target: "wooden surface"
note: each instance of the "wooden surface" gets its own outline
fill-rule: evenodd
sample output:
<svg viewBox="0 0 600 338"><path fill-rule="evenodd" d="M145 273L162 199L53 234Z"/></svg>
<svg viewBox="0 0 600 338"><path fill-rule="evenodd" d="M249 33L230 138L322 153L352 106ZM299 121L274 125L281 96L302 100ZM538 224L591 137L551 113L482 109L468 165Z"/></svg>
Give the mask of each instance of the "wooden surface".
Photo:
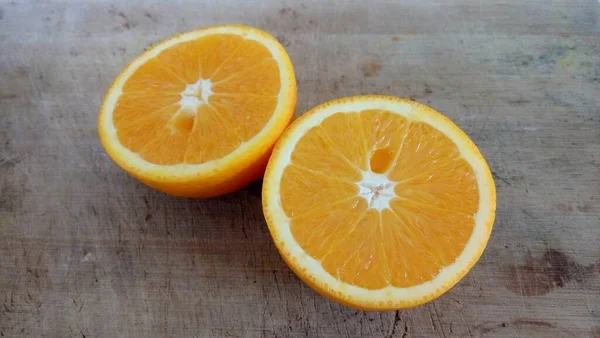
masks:
<svg viewBox="0 0 600 338"><path fill-rule="evenodd" d="M594 0L559 0L367 1L168 1L0 1L0 337L145 337L274 336L465 337L600 337L600 3ZM271 241L261 212L260 181L235 194L212 200L174 199L141 185L117 168L103 152L96 133L96 117L102 95L121 68L144 48L172 34L206 25L233 22L255 25L272 33L287 47L298 75L298 114L328 99L359 93L383 93L412 98L446 113L475 140L488 160L497 183L498 209L494 232L482 259L457 286L434 302L412 310L371 314L347 308L322 298L296 278L281 259Z"/></svg>

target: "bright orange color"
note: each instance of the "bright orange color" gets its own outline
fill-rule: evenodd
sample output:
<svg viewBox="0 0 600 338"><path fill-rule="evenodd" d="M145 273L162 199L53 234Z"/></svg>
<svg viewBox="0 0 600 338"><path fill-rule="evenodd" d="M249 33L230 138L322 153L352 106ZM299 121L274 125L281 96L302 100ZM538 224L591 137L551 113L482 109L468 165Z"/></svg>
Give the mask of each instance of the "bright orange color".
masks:
<svg viewBox="0 0 600 338"><path fill-rule="evenodd" d="M420 286L435 279L447 267L456 262L474 233L475 217L480 207L480 187L477 180L478 174L487 180L486 194L494 190L487 164L479 174L461 154L461 149L477 150L462 131L454 140L436 128L447 127L451 122L436 112L417 103L388 97L364 96L333 101L317 107L294 123L278 143L266 173L263 197L266 218L279 249L290 266L306 281L318 291L346 304L361 308L398 308L415 305L441 294L444 290L432 289L410 305L401 300L386 299L382 306L356 301L350 291L333 292L331 282L325 280L331 277L338 283L359 288L366 293L387 288L402 289ZM387 100L394 102L400 112L372 108ZM297 246L311 258L294 257L290 248ZM481 226L491 229L492 212ZM317 262L323 270L311 271L312 262ZM487 229L480 240L485 244L489 235ZM485 161L476 151L475 161ZM403 115L405 104L410 114ZM360 103L352 107L354 99ZM275 220L286 220L287 225ZM276 202L281 207L271 207Z"/></svg>
<svg viewBox="0 0 600 338"><path fill-rule="evenodd" d="M197 197L215 196L236 190L261 175L273 145L293 116L296 99L296 84L290 60L282 46L271 36L257 29L244 26L232 25L210 27L182 34L160 43L146 51L123 70L107 94L100 112L99 131L104 146L111 157L128 172L142 181L160 190L177 195Z"/></svg>
<svg viewBox="0 0 600 338"><path fill-rule="evenodd" d="M415 285L428 281L460 254L472 231L474 215L478 206L478 191L471 168L459 155L455 145L431 126L421 123L409 124L406 118L385 111L363 111L354 113L340 113L326 118L319 127L313 127L298 142L283 176L280 199L287 216L291 218L291 230L296 240L311 256L320 261L328 272L347 283L375 290L390 285L402 287ZM374 172L382 172L391 164L388 176L396 185L394 189L396 196L381 213L369 208L365 199L358 196L362 170L366 170L369 159ZM314 208L313 203L327 200L327 208ZM354 129L338 128L354 124L358 127ZM352 136L357 142L349 147ZM402 260L386 258L400 256ZM316 158L322 152L328 155ZM419 261L418 265L405 263ZM369 267L369 273L364 273L365 267Z"/></svg>

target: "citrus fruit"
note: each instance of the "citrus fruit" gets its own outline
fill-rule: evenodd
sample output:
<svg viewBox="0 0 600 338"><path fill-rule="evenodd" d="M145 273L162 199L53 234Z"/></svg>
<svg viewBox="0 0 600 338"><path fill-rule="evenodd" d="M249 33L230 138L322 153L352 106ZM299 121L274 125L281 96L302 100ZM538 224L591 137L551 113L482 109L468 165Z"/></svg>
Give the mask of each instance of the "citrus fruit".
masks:
<svg viewBox="0 0 600 338"><path fill-rule="evenodd" d="M204 28L174 36L149 48L121 71L106 94L99 112L98 129L102 144L111 158L128 173L150 186L173 195L196 197L211 197L231 192L242 187L262 175L274 144L293 117L296 101L296 82L291 62L283 47L275 38L258 29L240 25L225 25Z"/></svg>
<svg viewBox="0 0 600 338"><path fill-rule="evenodd" d="M275 147L265 173L263 188L263 209L270 232L281 255L295 273L318 292L334 300L353 307L370 310L386 310L412 307L436 298L457 283L478 260L489 238L495 214L495 187L488 165L473 142L448 118L428 107L413 101L386 96L357 96L335 100L319 105L300 117L285 131Z"/></svg>

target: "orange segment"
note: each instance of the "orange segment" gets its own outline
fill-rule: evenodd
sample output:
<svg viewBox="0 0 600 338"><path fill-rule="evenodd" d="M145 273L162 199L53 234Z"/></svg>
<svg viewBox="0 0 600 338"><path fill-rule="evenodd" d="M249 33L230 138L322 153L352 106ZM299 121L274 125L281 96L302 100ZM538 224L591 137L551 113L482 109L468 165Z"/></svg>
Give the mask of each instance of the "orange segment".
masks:
<svg viewBox="0 0 600 338"><path fill-rule="evenodd" d="M322 105L305 114L286 131L277 146L268 166L263 191L263 207L269 228L285 260L300 277L320 292L334 299L359 308L376 309L402 308L420 304L438 296L459 280L477 260L490 234L495 208L495 190L487 164L468 137L450 121L435 111L415 102L388 97L363 96L337 100Z"/></svg>
<svg viewBox="0 0 600 338"><path fill-rule="evenodd" d="M296 99L296 83L290 60L282 46L271 36L257 29L239 25L227 25L210 27L178 35L160 43L143 53L121 72L106 95L99 116L99 131L103 145L114 161L134 176L157 189L176 195L205 197L218 195L236 190L261 175L273 145L293 116Z"/></svg>
<svg viewBox="0 0 600 338"><path fill-rule="evenodd" d="M179 130L170 125L166 125L152 133L149 141L137 152L141 157L146 159L153 164L165 165L181 163L183 161L189 134L189 131L185 130Z"/></svg>
<svg viewBox="0 0 600 338"><path fill-rule="evenodd" d="M336 146L335 142L328 137L327 133L320 125L312 129L300 139L291 156L291 162L301 164L310 163L310 169L326 175L330 173L336 173L340 177L348 180L357 181L361 179L360 171Z"/></svg>
<svg viewBox="0 0 600 338"><path fill-rule="evenodd" d="M180 43L167 51L159 54L158 58L167 70L174 74L187 84L196 82L199 78L206 79L214 79L213 76L217 69L225 63L235 51L246 46L244 38L233 34L221 34L215 33L201 38ZM245 60L246 64L254 61L254 59Z"/></svg>
<svg viewBox="0 0 600 338"><path fill-rule="evenodd" d="M236 125L228 118L226 114L220 114L214 107L207 105L203 105L198 108L198 113L193 126L186 149L185 156L183 159L186 163L203 163L211 160L220 158L231 152L241 144L242 140L236 132ZM219 129L214 127L219 125Z"/></svg>
<svg viewBox="0 0 600 338"><path fill-rule="evenodd" d="M228 83L231 79L241 77L249 70L263 69L264 70L271 70L275 74L270 74L275 81L258 81L245 83L250 86L271 85L278 85L278 69L277 64L273 62L273 58L270 52L264 45L257 41L248 40L239 38L236 42L236 46L230 49L227 54L222 56L223 62L209 74L205 75L215 80L214 83ZM209 69L207 66L202 69L205 71ZM257 79L246 76L246 79ZM275 90L273 94L278 93Z"/></svg>
<svg viewBox="0 0 600 338"><path fill-rule="evenodd" d="M365 155L367 151L367 145L364 140L362 132L362 123L359 114L343 114L335 114L322 121L321 126L326 134L328 140L335 149L338 152L347 160L360 170L365 170L367 167L367 163L365 160ZM358 134L347 133L348 130L356 131Z"/></svg>
<svg viewBox="0 0 600 338"><path fill-rule="evenodd" d="M388 111L374 110L367 110L360 113L364 138L368 152L366 155L372 170L377 173L382 173L388 169L394 159L395 154L397 154L404 140L409 127L408 119Z"/></svg>
<svg viewBox="0 0 600 338"><path fill-rule="evenodd" d="M276 97L272 97L247 94L237 94L233 95L219 94L214 94L209 100L211 108L225 121L235 130L235 134L243 141L246 141L258 133L268 121L271 116L270 112L274 111L278 102Z"/></svg>
<svg viewBox="0 0 600 338"><path fill-rule="evenodd" d="M364 213L353 226L345 231L339 231L337 237L331 240L332 244L324 258L319 257L324 269L339 280L343 281L348 284L354 285L371 289L377 289L386 286L389 282L389 271L386 266L387 262L380 244L383 239L381 235L381 224L379 212L371 208Z"/></svg>
<svg viewBox="0 0 600 338"><path fill-rule="evenodd" d="M142 96L148 98L152 98L148 93L160 94L164 93L169 94L178 94L185 88L186 82L170 70L160 59L155 57L149 60L139 67L136 71L123 85L122 90L125 95L121 95L120 99L126 98L131 95L138 98Z"/></svg>
<svg viewBox="0 0 600 338"><path fill-rule="evenodd" d="M282 197L281 201L283 209L289 217L292 217L313 211L329 203L339 202L356 196L359 190L357 186L352 182L335 177L330 177L320 172L316 172L290 163L283 174L281 190Z"/></svg>
<svg viewBox="0 0 600 338"><path fill-rule="evenodd" d="M337 247L339 241L343 238L343 234L347 234L357 223L367 209L366 203L363 198L356 197L345 199L326 205L318 205L308 213L292 218L290 225L291 231L298 242L317 257L322 257L331 252L330 248Z"/></svg>
<svg viewBox="0 0 600 338"><path fill-rule="evenodd" d="M213 91L216 93L248 93L260 95L265 95L276 96L279 91L279 70L277 65L269 55L268 51L257 43L251 41L247 41L235 52L227 60L216 72L212 77L214 80L214 86Z"/></svg>
<svg viewBox="0 0 600 338"><path fill-rule="evenodd" d="M161 104L161 108L156 109L151 103L146 107L140 101L140 106L135 117L130 119L124 118L115 119L114 125L117 130L117 135L124 146L135 152L137 152L152 139L154 133L148 132L164 128L169 121L179 108L175 103L168 105L168 101L164 100ZM123 103L120 100L115 110L120 110ZM132 135L136 135L136 137L129 137Z"/></svg>

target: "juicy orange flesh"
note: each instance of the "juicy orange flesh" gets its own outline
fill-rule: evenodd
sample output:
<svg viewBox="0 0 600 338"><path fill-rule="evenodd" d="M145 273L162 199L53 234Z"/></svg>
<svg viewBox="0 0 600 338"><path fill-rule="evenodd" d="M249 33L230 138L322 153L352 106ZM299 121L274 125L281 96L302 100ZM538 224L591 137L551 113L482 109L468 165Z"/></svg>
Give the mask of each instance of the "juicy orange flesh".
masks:
<svg viewBox="0 0 600 338"><path fill-rule="evenodd" d="M113 112L113 121L120 143L150 162L157 164L174 164L183 163L198 164L223 157L254 136L263 128L275 110L280 86L279 68L268 49L258 42L230 34L216 34L177 44L164 50L141 66L125 82L122 93ZM195 107L180 104L185 86L195 84L200 80L210 80L208 102L203 101ZM202 101L203 87L199 85L193 95Z"/></svg>
<svg viewBox="0 0 600 338"><path fill-rule="evenodd" d="M443 268L453 263L463 250L473 230L479 197L477 183L472 169L460 155L454 143L436 129L422 122L412 122L392 112L370 110L360 112L336 113L308 131L300 139L291 155L291 162L284 170L280 187L280 197L283 209L290 220L291 232L299 244L308 254L321 263L326 271L343 282L369 289L378 289L391 285L397 287L409 287L432 280ZM370 208L366 199L359 195L359 183L365 170L384 174L395 183L394 195L385 209Z"/></svg>

